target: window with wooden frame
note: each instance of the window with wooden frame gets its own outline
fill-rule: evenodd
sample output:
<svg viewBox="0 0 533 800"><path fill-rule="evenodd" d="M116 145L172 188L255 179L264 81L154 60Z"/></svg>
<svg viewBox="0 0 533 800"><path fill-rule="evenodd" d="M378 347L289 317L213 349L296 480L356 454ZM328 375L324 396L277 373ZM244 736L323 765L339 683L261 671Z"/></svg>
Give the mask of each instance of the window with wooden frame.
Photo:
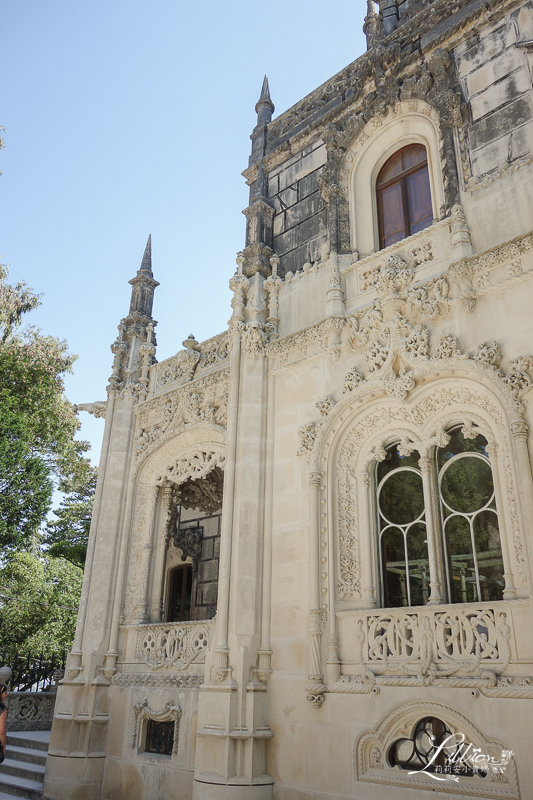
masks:
<svg viewBox="0 0 533 800"><path fill-rule="evenodd" d="M400 149L385 163L378 176L376 185L380 243L380 248L385 248L433 224L433 215L426 149L422 145L414 144Z"/></svg>

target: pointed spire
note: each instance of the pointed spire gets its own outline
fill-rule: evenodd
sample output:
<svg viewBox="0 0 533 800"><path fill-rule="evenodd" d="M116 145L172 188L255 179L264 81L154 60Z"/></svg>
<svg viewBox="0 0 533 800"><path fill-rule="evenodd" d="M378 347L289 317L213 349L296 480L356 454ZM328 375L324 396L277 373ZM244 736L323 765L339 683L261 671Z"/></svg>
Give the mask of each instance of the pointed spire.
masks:
<svg viewBox="0 0 533 800"><path fill-rule="evenodd" d="M153 276L152 270L151 249L151 233L148 238L142 261L141 266L138 272L141 273L147 273L151 276Z"/></svg>
<svg viewBox="0 0 533 800"><path fill-rule="evenodd" d="M151 319L154 289L160 284L154 280L152 270L151 247L151 235L149 235L140 268L137 272L136 276L129 282L132 287L129 316L138 314Z"/></svg>
<svg viewBox="0 0 533 800"><path fill-rule="evenodd" d="M267 75L265 73L260 97L255 107L255 110L258 116L257 125L264 124L268 124L271 120L275 107L270 97L269 84Z"/></svg>
<svg viewBox="0 0 533 800"><path fill-rule="evenodd" d="M267 99L267 100L271 100L269 89L269 87L268 76L265 74L262 87L260 98L260 100Z"/></svg>

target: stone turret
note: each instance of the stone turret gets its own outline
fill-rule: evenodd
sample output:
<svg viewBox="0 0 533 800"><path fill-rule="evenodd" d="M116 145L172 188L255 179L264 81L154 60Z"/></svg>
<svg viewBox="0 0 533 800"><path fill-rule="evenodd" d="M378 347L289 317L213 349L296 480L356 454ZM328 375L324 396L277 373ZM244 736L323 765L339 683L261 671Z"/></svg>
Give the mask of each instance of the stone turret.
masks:
<svg viewBox="0 0 533 800"><path fill-rule="evenodd" d="M151 257L151 235L149 235L141 265L135 277L129 282L132 287L129 315L126 321L127 325L138 323L146 325L152 320L152 314L154 290L159 284L153 277Z"/></svg>

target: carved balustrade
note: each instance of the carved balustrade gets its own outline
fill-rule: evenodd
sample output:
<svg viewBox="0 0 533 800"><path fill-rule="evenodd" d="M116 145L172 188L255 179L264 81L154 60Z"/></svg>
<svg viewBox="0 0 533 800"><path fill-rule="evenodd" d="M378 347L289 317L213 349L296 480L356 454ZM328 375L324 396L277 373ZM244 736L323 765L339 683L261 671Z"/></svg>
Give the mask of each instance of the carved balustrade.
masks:
<svg viewBox="0 0 533 800"><path fill-rule="evenodd" d="M162 670L166 668L171 668L173 672L202 673L206 658L206 654L210 647L214 621L200 621L198 622L177 622L126 626L132 634L132 644L134 644L133 660L137 663L144 663L152 670Z"/></svg>
<svg viewBox="0 0 533 800"><path fill-rule="evenodd" d="M405 609L338 612L341 648L341 661L346 665L345 674L340 681L358 680L360 676L350 676L351 665L358 662L363 674L363 679L372 683L381 678L401 684L421 680L425 683L457 682L468 685L472 682L488 686L495 686L498 678L509 666L514 640L511 627L511 614L507 603L492 603L467 604L459 606L430 606L414 609Z"/></svg>

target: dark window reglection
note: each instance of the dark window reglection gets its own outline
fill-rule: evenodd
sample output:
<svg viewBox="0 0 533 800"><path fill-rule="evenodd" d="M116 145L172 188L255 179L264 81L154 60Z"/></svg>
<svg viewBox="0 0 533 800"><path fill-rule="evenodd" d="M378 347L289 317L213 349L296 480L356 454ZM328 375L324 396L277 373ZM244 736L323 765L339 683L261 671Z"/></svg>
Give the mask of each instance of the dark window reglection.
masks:
<svg viewBox="0 0 533 800"><path fill-rule="evenodd" d="M148 721L147 728L145 752L163 755L172 755L173 747L175 723L172 721L160 722L150 719Z"/></svg>
<svg viewBox="0 0 533 800"><path fill-rule="evenodd" d="M390 766L398 766L402 769L410 771L422 771L430 773L453 774L471 777L476 774L484 778L487 773L479 768L472 767L469 758L473 753L471 744L464 740L464 736L458 736L453 734L442 720L437 718L427 717L418 722L410 739L402 738L393 743L388 752L388 759Z"/></svg>
<svg viewBox="0 0 533 800"><path fill-rule="evenodd" d="M192 586L193 582L193 569L191 564L186 564L172 569L171 576L169 602L168 621L171 622L187 620L191 619Z"/></svg>
<svg viewBox="0 0 533 800"><path fill-rule="evenodd" d="M410 145L397 152L388 160L379 173L376 186L377 190L380 248L384 248L432 225L433 216L426 149L421 145Z"/></svg>

